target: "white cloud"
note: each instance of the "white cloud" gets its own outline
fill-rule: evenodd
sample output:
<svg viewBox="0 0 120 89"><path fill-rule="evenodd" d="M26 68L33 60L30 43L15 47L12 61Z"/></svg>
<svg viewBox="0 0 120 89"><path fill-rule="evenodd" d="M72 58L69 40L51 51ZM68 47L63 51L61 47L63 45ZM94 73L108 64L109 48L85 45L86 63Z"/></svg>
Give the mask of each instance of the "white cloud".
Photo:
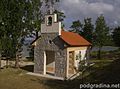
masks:
<svg viewBox="0 0 120 89"><path fill-rule="evenodd" d="M90 17L94 19L94 21L99 14L104 14L104 15L108 21L113 21L113 22L118 20L119 18L120 20L120 9L119 11L120 5L120 0L60 0L62 1L61 4L61 8L64 12L66 16L66 21L68 21L68 19L73 19L71 20L76 19L74 20L79 19L84 19L86 17Z"/></svg>
<svg viewBox="0 0 120 89"><path fill-rule="evenodd" d="M111 12L114 11L114 7L112 5L103 3L99 2L101 3L92 3L88 5L88 7L90 10L91 11L95 13L100 14L102 13L103 14L107 12Z"/></svg>
<svg viewBox="0 0 120 89"><path fill-rule="evenodd" d="M63 0L62 3L63 8L66 12L66 13L74 15L77 14L81 13L86 15L87 14L91 13L98 14L105 13L106 12L110 12L114 10L114 7L112 5L101 2L89 3L87 1L83 0Z"/></svg>

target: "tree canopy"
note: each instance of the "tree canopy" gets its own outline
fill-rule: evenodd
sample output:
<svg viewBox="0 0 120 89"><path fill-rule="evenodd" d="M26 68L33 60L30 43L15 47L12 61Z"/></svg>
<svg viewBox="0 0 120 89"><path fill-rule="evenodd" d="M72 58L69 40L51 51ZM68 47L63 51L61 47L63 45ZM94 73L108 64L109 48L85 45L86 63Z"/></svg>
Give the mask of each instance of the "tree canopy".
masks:
<svg viewBox="0 0 120 89"><path fill-rule="evenodd" d="M106 44L108 41L110 36L109 31L109 27L107 26L103 15L101 15L97 18L96 23L96 25L94 34L95 36L94 40L96 47L97 45L99 49L98 54L98 59L102 58L101 57L101 49L105 44L106 46Z"/></svg>
<svg viewBox="0 0 120 89"><path fill-rule="evenodd" d="M19 54L21 50L21 47L23 43L25 37L29 36L35 32L36 32L36 36L38 36L38 31L40 31L41 25L40 25L44 18L45 13L43 12L42 11L41 7L43 4L44 0L0 0L0 55L2 52L8 57L16 57L16 66L18 66L18 60ZM47 7L48 5L47 10L51 4L52 7L55 3L59 2L59 0L45 0L45 4ZM63 14L64 13L60 13L61 17Z"/></svg>
<svg viewBox="0 0 120 89"><path fill-rule="evenodd" d="M84 19L83 31L82 34L85 39L86 37L86 41L87 40L92 43L93 43L93 37L94 25L92 23L91 18L88 18Z"/></svg>
<svg viewBox="0 0 120 89"><path fill-rule="evenodd" d="M98 58L100 58L100 56L101 48L107 44L108 44L109 41L110 43L110 33L109 29L110 30L106 23L106 22L103 15L100 15L97 19L94 25L92 22L92 19L90 18L85 18L83 23L81 23L78 19L77 21L73 21L72 25L71 26L72 30L70 31L75 32L81 35L87 40L92 43L93 46L98 46L99 49L98 54Z"/></svg>
<svg viewBox="0 0 120 89"><path fill-rule="evenodd" d="M73 29L69 31L74 32L79 34L82 34L82 26L83 26L81 22L79 21L81 20L76 20L78 21L73 21L71 27L69 28Z"/></svg>

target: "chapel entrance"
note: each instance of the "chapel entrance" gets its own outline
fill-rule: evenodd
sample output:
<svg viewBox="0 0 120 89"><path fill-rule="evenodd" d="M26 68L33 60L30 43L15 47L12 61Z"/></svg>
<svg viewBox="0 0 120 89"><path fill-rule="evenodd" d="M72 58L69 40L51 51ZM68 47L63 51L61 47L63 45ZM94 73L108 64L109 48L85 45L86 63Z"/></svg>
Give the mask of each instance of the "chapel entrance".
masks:
<svg viewBox="0 0 120 89"><path fill-rule="evenodd" d="M53 51L46 51L46 74L54 75L55 73L55 52Z"/></svg>
<svg viewBox="0 0 120 89"><path fill-rule="evenodd" d="M70 51L69 54L69 67L68 74L69 74L71 75L75 73L74 63L75 61L74 56L74 54L75 56L74 51Z"/></svg>

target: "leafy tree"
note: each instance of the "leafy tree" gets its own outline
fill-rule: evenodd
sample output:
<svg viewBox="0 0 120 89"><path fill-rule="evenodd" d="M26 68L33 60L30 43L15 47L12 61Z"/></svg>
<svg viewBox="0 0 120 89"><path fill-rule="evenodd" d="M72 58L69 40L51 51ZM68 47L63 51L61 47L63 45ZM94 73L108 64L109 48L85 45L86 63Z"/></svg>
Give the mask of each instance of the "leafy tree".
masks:
<svg viewBox="0 0 120 89"><path fill-rule="evenodd" d="M41 24L40 26L41 22L45 19L43 18L44 16L43 17L44 14L41 9L42 4L41 0L31 0L32 3L30 3L31 7L29 5L28 8L30 9L27 9L27 13L28 11L27 16L28 20L27 18L29 25L27 23L28 27L27 25L28 30L30 30L30 33L33 33L33 35L35 31L35 35L37 39L38 37L38 32L39 32L41 28Z"/></svg>
<svg viewBox="0 0 120 89"><path fill-rule="evenodd" d="M26 29L25 31L25 26L26 26L23 20L23 17L25 17L27 12L26 13L26 9L27 5L31 2L28 0L29 1L21 0L1 0L0 5L1 3L4 5L0 6L1 9L0 10L1 14L0 15L2 25L3 25L1 29L3 30L2 33L3 37L3 41L2 41L4 45L2 46L2 50L5 54L6 57L16 56L16 67L19 67L18 62L18 52L21 46L20 47L22 39L24 38L27 33Z"/></svg>
<svg viewBox="0 0 120 89"><path fill-rule="evenodd" d="M85 20L84 18L84 23L81 23L78 19L77 21L73 21L73 22L70 28L71 28L73 29L69 31L77 33L81 35L85 38L87 39L85 40L89 40L87 41L92 42L93 38L93 34L94 26L91 21L91 18L86 18Z"/></svg>
<svg viewBox="0 0 120 89"><path fill-rule="evenodd" d="M44 1L47 8L48 13L47 11L48 14L49 12L49 10L52 9L54 10L56 8L54 8L56 3L60 2L60 0L44 0L43 3Z"/></svg>
<svg viewBox="0 0 120 89"><path fill-rule="evenodd" d="M44 15L41 9L42 4L41 0L0 0L0 36L0 40L2 39L1 51L5 51L4 52L7 57L16 57L16 60L15 65L18 69L19 65L19 58L21 50L21 47L23 43L25 37L29 35L33 32L36 32L36 36L38 36L38 32L40 29L40 25L43 20L44 20L43 15ZM50 5L49 2L52 2L51 5L52 6L57 2L60 0L45 0L46 5L49 8Z"/></svg>
<svg viewBox="0 0 120 89"><path fill-rule="evenodd" d="M94 26L91 21L91 18L88 18L84 19L84 22L82 36L85 38L87 38L85 39L92 43L93 39L93 34Z"/></svg>
<svg viewBox="0 0 120 89"><path fill-rule="evenodd" d="M2 28L1 30L2 26L2 22L0 20L0 72L1 70L1 58L2 54L1 56L2 50L2 38L1 33L2 35Z"/></svg>
<svg viewBox="0 0 120 89"><path fill-rule="evenodd" d="M63 12L56 10L53 12L56 13L58 15L58 19L59 21L63 21L66 16L65 16Z"/></svg>
<svg viewBox="0 0 120 89"><path fill-rule="evenodd" d="M97 57L98 55L98 59L101 59L101 48L108 42L109 38L109 27L107 26L103 15L101 15L97 18L96 22L96 26L94 34L95 34L94 39L95 45L98 46L99 50L98 51Z"/></svg>
<svg viewBox="0 0 120 89"><path fill-rule="evenodd" d="M1 70L1 58L2 54L1 56L2 49L1 51L2 47L1 44L2 46L2 42L0 38L0 72Z"/></svg>
<svg viewBox="0 0 120 89"><path fill-rule="evenodd" d="M120 38L120 27L118 27L114 29L112 37L113 37L113 40L116 46L120 47L120 40L119 42Z"/></svg>
<svg viewBox="0 0 120 89"><path fill-rule="evenodd" d="M82 34L82 26L83 26L81 22L78 20L73 22L72 23L72 24L70 28L73 29L69 31L77 33L79 34Z"/></svg>
<svg viewBox="0 0 120 89"><path fill-rule="evenodd" d="M1 60L3 53L4 52L8 53L8 50L10 52L9 48L6 52L5 49L7 49L8 45L10 47L8 43L9 43L9 40L6 41L5 38L6 40L6 35L8 35L6 29L4 28L7 28L5 21L6 19L3 17L7 16L3 13L6 11L3 11L7 9L2 7L6 7L5 6L1 5L5 3L2 3L3 1L4 0L1 0L0 3L0 67L1 67ZM6 2L6 0L4 1L5 2ZM8 38L8 37L7 36L7 38ZM1 69L1 68L0 68L0 69Z"/></svg>

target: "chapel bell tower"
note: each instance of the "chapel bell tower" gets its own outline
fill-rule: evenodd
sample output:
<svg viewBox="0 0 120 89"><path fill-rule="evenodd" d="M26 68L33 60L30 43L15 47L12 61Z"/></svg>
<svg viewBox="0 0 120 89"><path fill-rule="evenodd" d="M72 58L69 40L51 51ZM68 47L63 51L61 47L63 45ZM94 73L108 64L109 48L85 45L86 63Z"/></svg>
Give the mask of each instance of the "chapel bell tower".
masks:
<svg viewBox="0 0 120 89"><path fill-rule="evenodd" d="M46 33L58 33L58 35L61 35L61 23L58 19L58 17L57 13L54 13L54 10L55 12L53 5L52 7L51 2L49 6L49 7L45 16L45 20L41 25L41 34Z"/></svg>

